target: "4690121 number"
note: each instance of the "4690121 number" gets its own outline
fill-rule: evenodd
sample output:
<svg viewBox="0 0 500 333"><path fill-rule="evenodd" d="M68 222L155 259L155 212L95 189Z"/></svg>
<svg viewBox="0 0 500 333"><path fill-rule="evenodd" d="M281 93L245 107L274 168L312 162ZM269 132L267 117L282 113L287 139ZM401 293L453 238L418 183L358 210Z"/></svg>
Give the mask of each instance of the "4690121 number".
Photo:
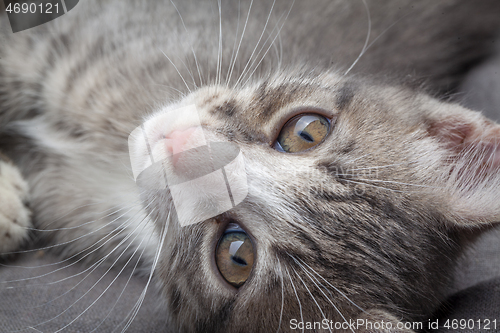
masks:
<svg viewBox="0 0 500 333"><path fill-rule="evenodd" d="M494 330L496 333L497 327L497 320L485 319L476 319L478 320L470 319L449 319L444 323L443 327L449 330L455 330L459 329L464 330L464 329L475 330Z"/></svg>
<svg viewBox="0 0 500 333"><path fill-rule="evenodd" d="M33 13L48 14L59 13L60 8L58 3L54 4L50 3L42 3L38 4L34 3L9 3L5 10L8 13L16 13L14 14L23 13L28 13L35 14Z"/></svg>

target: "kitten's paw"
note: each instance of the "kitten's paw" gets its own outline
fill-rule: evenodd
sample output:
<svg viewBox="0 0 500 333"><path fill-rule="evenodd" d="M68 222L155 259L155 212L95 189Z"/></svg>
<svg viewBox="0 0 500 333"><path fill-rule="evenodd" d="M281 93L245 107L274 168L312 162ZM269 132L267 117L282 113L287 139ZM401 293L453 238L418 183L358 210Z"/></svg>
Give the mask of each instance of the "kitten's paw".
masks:
<svg viewBox="0 0 500 333"><path fill-rule="evenodd" d="M27 239L28 233L28 229L31 225L30 217L31 213L28 207L26 206L28 198L28 186L26 182L22 177L18 169L12 164L2 160L0 155L0 255L17 250L22 243Z"/></svg>

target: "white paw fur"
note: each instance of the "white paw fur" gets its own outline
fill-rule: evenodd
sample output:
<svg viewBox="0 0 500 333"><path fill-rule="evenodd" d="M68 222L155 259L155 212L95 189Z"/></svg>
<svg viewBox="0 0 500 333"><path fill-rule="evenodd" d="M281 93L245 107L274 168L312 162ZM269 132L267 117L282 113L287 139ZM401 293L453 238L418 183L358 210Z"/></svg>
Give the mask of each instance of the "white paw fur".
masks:
<svg viewBox="0 0 500 333"><path fill-rule="evenodd" d="M28 233L28 228L32 226L30 218L31 214L30 210L25 205L28 199L28 186L26 182L22 177L18 169L13 164L0 160L0 256L9 252L16 251L23 242L27 239Z"/></svg>

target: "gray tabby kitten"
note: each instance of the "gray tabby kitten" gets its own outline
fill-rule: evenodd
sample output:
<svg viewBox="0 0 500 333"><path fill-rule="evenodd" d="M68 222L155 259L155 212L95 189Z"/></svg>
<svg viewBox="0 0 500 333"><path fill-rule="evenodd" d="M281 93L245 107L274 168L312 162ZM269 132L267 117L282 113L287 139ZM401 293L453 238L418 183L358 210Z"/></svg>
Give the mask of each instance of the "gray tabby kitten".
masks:
<svg viewBox="0 0 500 333"><path fill-rule="evenodd" d="M423 94L421 86L439 97L455 88L468 68L488 54L500 22L499 1L284 1L178 1L85 1L58 19L33 29L11 34L5 14L1 17L0 82L0 148L13 162L0 161L0 248L3 253L15 252L28 237L28 226L51 231L40 234L46 244L64 244L56 247L64 257L73 256L120 266L137 257L137 270L150 274L160 289L169 323L174 332L290 332L293 323L330 321L342 324L364 319L379 324L376 328L341 325L345 332L413 332L404 323L426 319L443 298L455 258L479 232L500 219L500 126L477 113ZM246 197L227 211L222 210L217 186L209 179L195 189L182 190L183 201L193 204L188 212L201 217L204 211L221 211L218 215L183 225L179 206L158 168L137 177L134 165L142 172L156 160L176 180L193 179L209 160L196 154L194 133L198 120L211 150L214 142L233 143L243 156ZM163 115L195 106L197 119L187 115L178 123L165 122ZM129 140L129 135L139 127L146 141ZM332 331L336 328L320 326L309 331ZM218 158L230 160L233 153L220 152ZM24 205L29 195L32 215ZM231 185L231 172L225 178Z"/></svg>

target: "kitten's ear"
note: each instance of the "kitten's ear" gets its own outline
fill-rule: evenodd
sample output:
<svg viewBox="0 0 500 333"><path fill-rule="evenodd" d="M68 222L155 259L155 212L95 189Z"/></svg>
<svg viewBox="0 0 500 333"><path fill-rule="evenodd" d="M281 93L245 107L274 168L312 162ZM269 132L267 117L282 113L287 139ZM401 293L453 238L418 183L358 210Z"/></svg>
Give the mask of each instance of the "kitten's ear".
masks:
<svg viewBox="0 0 500 333"><path fill-rule="evenodd" d="M427 131L438 147L434 149L441 163L436 171L437 178L435 181L439 186L438 194L446 198L447 216L451 216L456 223L470 226L500 221L500 125L486 118L477 112L466 109L457 105L445 104L436 102L436 107L432 113L428 115Z"/></svg>

